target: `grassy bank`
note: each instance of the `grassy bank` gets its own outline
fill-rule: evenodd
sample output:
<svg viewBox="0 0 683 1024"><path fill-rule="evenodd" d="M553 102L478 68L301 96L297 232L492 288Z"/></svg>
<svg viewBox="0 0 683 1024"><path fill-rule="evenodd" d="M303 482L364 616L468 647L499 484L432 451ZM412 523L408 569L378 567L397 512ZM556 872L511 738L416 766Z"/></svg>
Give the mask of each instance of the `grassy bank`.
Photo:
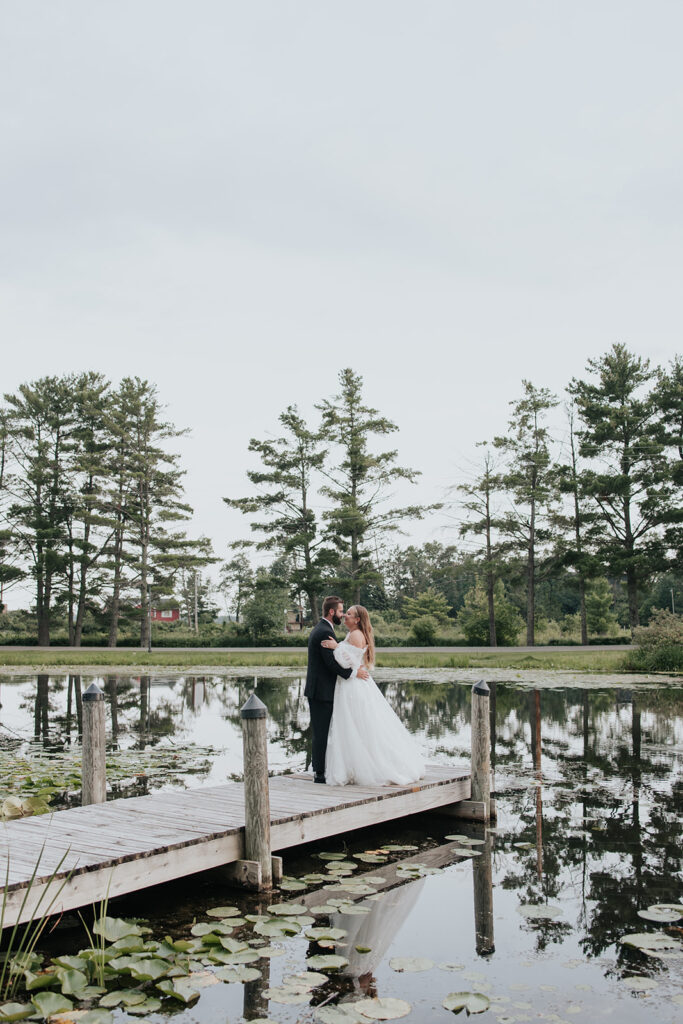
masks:
<svg viewBox="0 0 683 1024"><path fill-rule="evenodd" d="M223 666L264 666L305 667L306 651L277 652L257 651L216 652L209 649L190 651L158 650L150 654L137 650L115 649L108 651L61 651L57 648L49 651L14 651L8 648L0 652L0 666L25 666L34 670L64 666L114 666L118 667L181 668ZM582 672L600 672L611 673L624 671L625 656L621 651L594 651L588 650L523 652L500 649L491 652L459 653L432 651L425 652L377 651L377 666L384 668L471 668L558 669Z"/></svg>

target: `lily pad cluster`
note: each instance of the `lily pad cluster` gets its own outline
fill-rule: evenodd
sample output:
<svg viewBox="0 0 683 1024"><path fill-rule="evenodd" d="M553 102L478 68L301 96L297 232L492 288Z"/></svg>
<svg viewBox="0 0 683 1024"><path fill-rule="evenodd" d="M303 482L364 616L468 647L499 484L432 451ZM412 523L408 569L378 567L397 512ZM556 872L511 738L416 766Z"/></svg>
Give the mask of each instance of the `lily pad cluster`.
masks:
<svg viewBox="0 0 683 1024"><path fill-rule="evenodd" d="M40 745L25 743L19 755L16 750L0 749L0 821L43 813L68 806L72 803L70 796L81 789L81 747L77 745L58 750L45 748ZM107 752L107 776L109 784L119 788L138 784L142 778L149 778L153 785L169 784L180 785L186 775L208 775L216 751L210 747L189 747L160 745L146 750L120 750Z"/></svg>

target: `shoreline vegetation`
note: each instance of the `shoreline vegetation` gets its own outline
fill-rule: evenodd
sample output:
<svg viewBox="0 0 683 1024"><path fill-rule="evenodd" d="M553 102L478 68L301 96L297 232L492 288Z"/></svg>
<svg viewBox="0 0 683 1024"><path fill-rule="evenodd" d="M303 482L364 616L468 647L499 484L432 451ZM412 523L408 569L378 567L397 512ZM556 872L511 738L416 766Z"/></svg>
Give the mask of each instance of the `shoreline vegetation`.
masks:
<svg viewBox="0 0 683 1024"><path fill-rule="evenodd" d="M248 649L219 651L205 648L197 650L160 649L149 652L138 649L78 650L60 648L21 650L14 648L0 648L0 667L53 668L99 666L115 669L145 668L280 667L303 668L306 664L307 650ZM622 673L626 675L643 669L627 667L626 649L542 648L514 650L509 648L439 651L432 648L427 650L409 649L377 650L377 668L450 668L454 669L479 668L527 669L615 674Z"/></svg>

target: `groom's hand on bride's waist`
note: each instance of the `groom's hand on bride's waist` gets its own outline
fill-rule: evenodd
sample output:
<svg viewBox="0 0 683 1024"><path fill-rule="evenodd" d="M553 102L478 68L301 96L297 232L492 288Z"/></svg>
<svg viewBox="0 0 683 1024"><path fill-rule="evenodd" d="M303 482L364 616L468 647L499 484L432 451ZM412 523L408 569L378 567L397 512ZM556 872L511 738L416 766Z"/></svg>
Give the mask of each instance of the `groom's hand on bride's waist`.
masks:
<svg viewBox="0 0 683 1024"><path fill-rule="evenodd" d="M364 668L362 667L357 670L357 676L362 679L365 680L369 679L369 672Z"/></svg>

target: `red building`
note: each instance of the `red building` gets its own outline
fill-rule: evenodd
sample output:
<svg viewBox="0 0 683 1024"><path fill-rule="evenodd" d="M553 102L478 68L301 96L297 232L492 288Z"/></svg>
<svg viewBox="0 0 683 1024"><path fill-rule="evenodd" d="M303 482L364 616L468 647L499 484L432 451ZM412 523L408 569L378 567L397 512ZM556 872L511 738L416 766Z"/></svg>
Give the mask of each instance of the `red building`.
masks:
<svg viewBox="0 0 683 1024"><path fill-rule="evenodd" d="M160 608L153 607L151 611L151 619L155 622L165 622L170 623L179 621L180 617L180 610L178 607Z"/></svg>

